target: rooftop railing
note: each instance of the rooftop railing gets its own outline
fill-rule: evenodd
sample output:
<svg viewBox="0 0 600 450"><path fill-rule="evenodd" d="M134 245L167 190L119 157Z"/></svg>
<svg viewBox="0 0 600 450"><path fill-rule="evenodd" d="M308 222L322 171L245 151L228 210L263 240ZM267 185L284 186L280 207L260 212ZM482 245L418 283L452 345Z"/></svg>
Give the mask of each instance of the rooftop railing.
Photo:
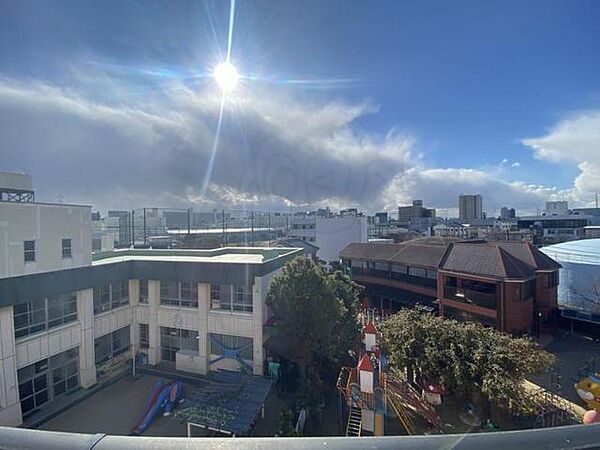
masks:
<svg viewBox="0 0 600 450"><path fill-rule="evenodd" d="M310 450L319 448L328 450L357 449L367 448L385 450L404 448L409 449L497 449L508 448L512 450L527 449L581 449L600 448L600 424L594 424L514 431L467 434L461 435L443 435L353 438L349 437L282 438L187 438L116 436L101 434L82 434L0 427L0 448L8 450L27 450L52 449L75 450L136 450L140 449L161 450L184 450L191 449L214 450L253 450L257 449L276 450L283 448L287 450Z"/></svg>

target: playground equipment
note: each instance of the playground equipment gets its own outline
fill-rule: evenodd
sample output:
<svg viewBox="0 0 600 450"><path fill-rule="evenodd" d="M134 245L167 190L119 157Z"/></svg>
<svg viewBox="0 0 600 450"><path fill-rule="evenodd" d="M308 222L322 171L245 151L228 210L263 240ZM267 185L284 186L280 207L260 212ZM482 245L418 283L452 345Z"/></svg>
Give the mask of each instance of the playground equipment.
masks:
<svg viewBox="0 0 600 450"><path fill-rule="evenodd" d="M165 415L170 415L177 403L184 402L184 384L180 381L173 381L167 384L162 381L158 381L155 386L149 398L143 413L139 421L133 429L131 434L142 434L149 426L155 417L163 411Z"/></svg>
<svg viewBox="0 0 600 450"><path fill-rule="evenodd" d="M385 436L385 414L395 414L402 426L408 434L415 434L416 429L409 411L422 417L437 431L441 431L442 423L440 418L434 408L423 399L423 395L399 374L388 371L386 357L377 344L378 332L373 322L374 314L367 314L368 319L363 328L362 338L359 351L360 358L356 367L342 367L337 382L337 388L341 399L345 400L348 410L346 429L346 436L360 436L365 432L378 436Z"/></svg>
<svg viewBox="0 0 600 450"><path fill-rule="evenodd" d="M575 388L579 397L586 402L588 409L600 410L600 373L596 373L580 380L579 382L575 384Z"/></svg>

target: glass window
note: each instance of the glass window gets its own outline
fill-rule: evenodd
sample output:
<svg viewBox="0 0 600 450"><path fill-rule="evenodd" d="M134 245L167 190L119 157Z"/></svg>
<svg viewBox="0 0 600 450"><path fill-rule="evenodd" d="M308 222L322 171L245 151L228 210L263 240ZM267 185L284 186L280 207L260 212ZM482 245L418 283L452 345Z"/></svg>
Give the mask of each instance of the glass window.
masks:
<svg viewBox="0 0 600 450"><path fill-rule="evenodd" d="M140 322L139 327L139 338L140 346L143 350L149 348L149 325L147 324L141 324Z"/></svg>
<svg viewBox="0 0 600 450"><path fill-rule="evenodd" d="M70 238L64 238L66 239L62 239L62 257L65 258L70 258L72 257L72 253L71 240Z"/></svg>
<svg viewBox="0 0 600 450"><path fill-rule="evenodd" d="M198 342L199 336L197 331L166 327L161 327L161 359L164 361L170 361L175 362L176 354L179 350L189 350L198 351Z"/></svg>
<svg viewBox="0 0 600 450"><path fill-rule="evenodd" d="M42 360L18 370L19 396L22 412L24 416L50 401L61 395L70 393L79 387L78 368L78 347L59 354L47 359Z"/></svg>
<svg viewBox="0 0 600 450"><path fill-rule="evenodd" d="M130 326L127 326L95 339L95 362L97 366L129 350L130 346Z"/></svg>
<svg viewBox="0 0 600 450"><path fill-rule="evenodd" d="M15 333L15 338L19 338L47 330L57 326L77 320L77 307L75 294L72 293L51 298L38 300L22 304L15 305L13 308L13 313Z"/></svg>
<svg viewBox="0 0 600 450"><path fill-rule="evenodd" d="M211 308L230 311L249 312L253 312L252 293L252 286L236 285L211 285Z"/></svg>
<svg viewBox="0 0 600 450"><path fill-rule="evenodd" d="M94 288L93 293L94 310L94 314L98 314L104 312L109 311L111 306L111 300L110 302L111 292L111 288L110 284L105 284Z"/></svg>
<svg viewBox="0 0 600 450"><path fill-rule="evenodd" d="M408 269L408 273L409 275L424 278L428 277L427 276L427 270L422 268L414 267L409 267Z"/></svg>
<svg viewBox="0 0 600 450"><path fill-rule="evenodd" d="M35 260L35 241L33 240L28 240L24 241L24 261L27 262L34 262Z"/></svg>
<svg viewBox="0 0 600 450"><path fill-rule="evenodd" d="M160 302L164 305L183 307L198 307L198 290L197 283L193 282L161 281L161 297Z"/></svg>
<svg viewBox="0 0 600 450"><path fill-rule="evenodd" d="M129 303L129 285L128 280L124 280L116 283L112 283L111 286L112 291L111 296L111 308L114 309Z"/></svg>
<svg viewBox="0 0 600 450"><path fill-rule="evenodd" d="M148 303L148 280L146 279L142 279L140 280L139 281L139 303L146 304Z"/></svg>

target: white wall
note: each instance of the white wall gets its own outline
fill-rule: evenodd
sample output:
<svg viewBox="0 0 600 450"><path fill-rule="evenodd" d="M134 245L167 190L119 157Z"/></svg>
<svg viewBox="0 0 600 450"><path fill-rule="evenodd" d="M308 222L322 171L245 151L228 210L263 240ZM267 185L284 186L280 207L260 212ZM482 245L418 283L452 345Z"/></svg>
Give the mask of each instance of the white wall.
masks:
<svg viewBox="0 0 600 450"><path fill-rule="evenodd" d="M367 225L367 217L335 217L333 218L316 218L316 246L320 248L317 253L318 258L330 263L339 260L339 253L347 244L355 242L364 243L368 242Z"/></svg>
<svg viewBox="0 0 600 450"><path fill-rule="evenodd" d="M83 206L72 206L55 204L0 202L0 278L91 265L91 207ZM35 240L35 261L24 263L24 240ZM62 258L62 238L70 238L72 247L72 258Z"/></svg>

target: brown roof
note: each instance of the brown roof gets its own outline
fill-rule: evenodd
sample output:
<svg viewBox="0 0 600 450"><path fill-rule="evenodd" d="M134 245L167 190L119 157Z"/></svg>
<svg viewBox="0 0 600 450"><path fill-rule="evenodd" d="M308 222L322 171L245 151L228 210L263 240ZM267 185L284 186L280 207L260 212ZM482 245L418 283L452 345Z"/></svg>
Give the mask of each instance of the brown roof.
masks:
<svg viewBox="0 0 600 450"><path fill-rule="evenodd" d="M376 261L384 261L415 266L419 266L431 268L437 268L449 242L458 240L454 238L434 237L425 237L393 244L371 243L352 243L348 245L340 251L340 257L346 259L354 259Z"/></svg>
<svg viewBox="0 0 600 450"><path fill-rule="evenodd" d="M451 271L496 278L524 279L532 277L537 270L555 270L561 266L549 257L544 258L542 253L530 244L525 242L459 242L450 244L440 264L440 269Z"/></svg>
<svg viewBox="0 0 600 450"><path fill-rule="evenodd" d="M340 258L388 262L429 268L433 268L494 278L524 279L531 278L537 270L554 270L561 268L559 264L527 242L487 241L480 240L460 241L453 238L422 238L395 244L363 243L351 243L340 252Z"/></svg>

